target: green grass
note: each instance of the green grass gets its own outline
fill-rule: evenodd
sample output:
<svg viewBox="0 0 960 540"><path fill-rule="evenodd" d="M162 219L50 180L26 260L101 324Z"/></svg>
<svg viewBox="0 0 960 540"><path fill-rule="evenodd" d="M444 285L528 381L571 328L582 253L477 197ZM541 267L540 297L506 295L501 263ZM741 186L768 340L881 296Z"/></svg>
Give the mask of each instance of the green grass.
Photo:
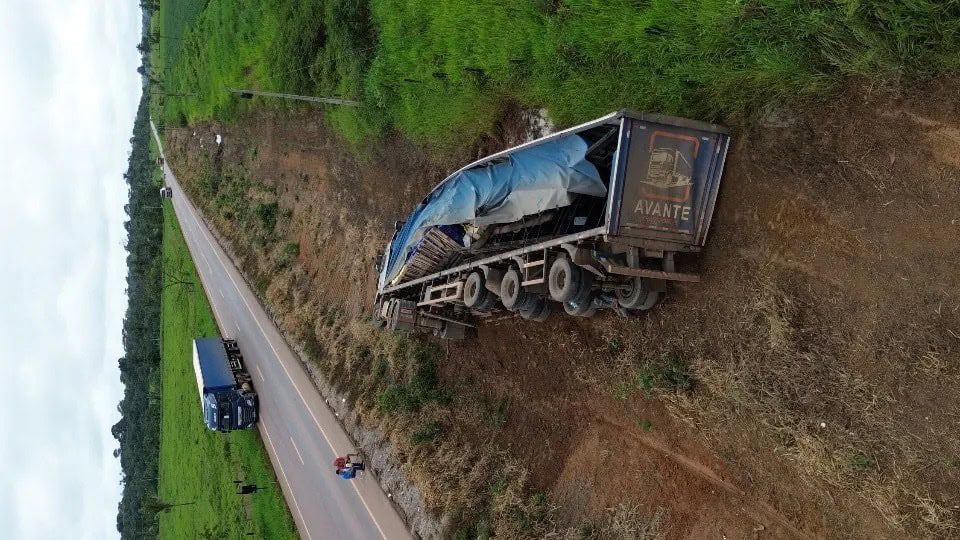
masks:
<svg viewBox="0 0 960 540"><path fill-rule="evenodd" d="M368 35L369 16L362 1L279 0L247 3L224 0L211 0L184 36L181 55L176 59L163 59L167 64L168 91L175 93L198 93L196 97L167 100L163 115L166 121L179 124L204 118L229 119L249 105L226 89L235 87L295 93L353 96L360 92L360 74L373 45L358 37Z"/></svg>
<svg viewBox="0 0 960 540"><path fill-rule="evenodd" d="M304 0L274 0L252 3L211 0L189 31L169 76L173 89L201 93L197 98L168 101L167 120L191 121L214 117L227 121L246 106L224 90L231 85L322 95L339 95L363 100L362 108L330 108L330 122L351 139L358 140L397 128L419 141L442 146L444 141L462 142L489 130L508 105L544 106L563 125L624 107L704 118L737 116L772 101L786 102L822 94L852 77L883 85L960 69L960 3L928 0L896 0L817 2L794 0L531 0L512 2L485 0Z"/></svg>
<svg viewBox="0 0 960 540"><path fill-rule="evenodd" d="M705 118L741 113L763 103L817 94L849 76L891 81L907 74L918 76L960 66L958 35L960 8L930 1L810 2L779 0L736 2L728 0L559 0L547 2L437 2L406 0L372 0L381 44L366 81L366 94L389 114L391 122L421 140L433 140L453 129L466 132L486 130L508 101L546 106L554 118L565 125L623 107Z"/></svg>
<svg viewBox="0 0 960 540"><path fill-rule="evenodd" d="M173 539L192 538L238 538L252 531L255 538L297 538L294 524L282 497L263 445L256 429L226 434L211 432L203 425L191 356L191 342L197 336L218 336L217 326L169 202L164 203L163 261L166 276L175 275L193 285L176 284L168 279L162 295L162 407L159 497L167 503L194 503L172 508L160 516L160 537ZM234 478L266 488L268 491L242 497L235 494Z"/></svg>
<svg viewBox="0 0 960 540"><path fill-rule="evenodd" d="M152 76L163 84L164 88L151 89L158 92L162 90L168 93L178 93L168 85L172 78L169 71L177 62L184 43L184 38L193 22L206 7L208 0L160 0L159 9L154 15L151 21L150 36L157 36L158 40L152 48L150 57ZM157 94L151 102L152 118L162 119L160 112L172 102L184 99L183 97L161 97Z"/></svg>
<svg viewBox="0 0 960 540"><path fill-rule="evenodd" d="M173 66L177 60L186 35L191 25L199 15L206 8L207 0L160 0L160 7L152 26L153 32L159 35L159 43L157 61L157 66Z"/></svg>
<svg viewBox="0 0 960 540"><path fill-rule="evenodd" d="M164 185L163 172L161 167L151 166L152 172L153 182L158 189ZM151 136L149 139L149 154L151 162L155 163L160 154L159 148L155 139Z"/></svg>

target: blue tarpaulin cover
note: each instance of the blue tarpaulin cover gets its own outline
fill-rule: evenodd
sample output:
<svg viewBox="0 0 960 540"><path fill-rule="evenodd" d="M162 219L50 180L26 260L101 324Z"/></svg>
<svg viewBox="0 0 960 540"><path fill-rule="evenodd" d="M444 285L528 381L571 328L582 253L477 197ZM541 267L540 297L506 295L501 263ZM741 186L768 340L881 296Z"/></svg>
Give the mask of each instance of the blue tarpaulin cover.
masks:
<svg viewBox="0 0 960 540"><path fill-rule="evenodd" d="M381 287L393 281L429 227L443 225L468 224L483 226L514 222L524 217L571 204L573 194L606 197L606 188L595 166L586 160L587 142L578 135L572 134L509 154L504 158L457 173L444 181L414 210L389 246L387 261L380 282Z"/></svg>
<svg viewBox="0 0 960 540"><path fill-rule="evenodd" d="M222 338L197 338L194 342L194 359L197 372L198 385L202 393L204 389L210 390L225 387L231 387L235 385L235 378L231 369Z"/></svg>

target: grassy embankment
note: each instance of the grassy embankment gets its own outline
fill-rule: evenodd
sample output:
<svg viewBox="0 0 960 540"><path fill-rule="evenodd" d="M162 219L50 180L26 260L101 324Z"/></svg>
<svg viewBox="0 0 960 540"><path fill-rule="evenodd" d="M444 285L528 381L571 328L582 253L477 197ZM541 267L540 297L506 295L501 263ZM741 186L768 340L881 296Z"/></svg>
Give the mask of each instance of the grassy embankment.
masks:
<svg viewBox="0 0 960 540"><path fill-rule="evenodd" d="M162 409L159 496L164 502L184 505L174 507L160 517L160 538L238 538L251 531L258 538L296 538L294 524L281 495L263 445L256 429L226 434L210 432L202 423L191 357L191 342L194 337L218 335L218 330L171 206L165 202L163 245L164 283L162 298ZM236 495L235 478L269 489L265 492L243 497Z"/></svg>
<svg viewBox="0 0 960 540"><path fill-rule="evenodd" d="M228 85L361 99L363 107L332 109L331 122L355 141L395 127L418 141L440 145L445 141L463 141L489 130L508 105L544 106L559 123L572 123L622 107L707 118L731 117L770 102L791 103L800 98L818 95L853 77L881 85L960 69L960 6L928 0L818 3L767 0L754 2L692 0L612 1L600 5L590 0L503 2L428 2L408 0L278 0L254 4L212 0L185 34L176 59L169 58L168 89L200 93L197 97L166 101L165 118L172 123L210 118L229 119L247 105L225 91Z"/></svg>

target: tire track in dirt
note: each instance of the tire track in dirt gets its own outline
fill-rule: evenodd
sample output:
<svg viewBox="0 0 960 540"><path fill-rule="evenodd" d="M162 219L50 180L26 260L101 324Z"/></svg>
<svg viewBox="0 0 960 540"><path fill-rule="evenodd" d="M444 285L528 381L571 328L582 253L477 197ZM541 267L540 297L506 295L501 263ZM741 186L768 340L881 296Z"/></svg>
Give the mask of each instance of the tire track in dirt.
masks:
<svg viewBox="0 0 960 540"><path fill-rule="evenodd" d="M730 482L725 480L713 469L681 453L674 451L663 443L654 439L634 434L631 426L600 416L598 420L618 429L645 447L660 454L694 475L726 493L742 500L744 504L743 509L749 513L755 520L760 522L767 521L776 524L796 538L805 539L811 539L816 538L800 530L787 518L766 502L756 500L743 490Z"/></svg>

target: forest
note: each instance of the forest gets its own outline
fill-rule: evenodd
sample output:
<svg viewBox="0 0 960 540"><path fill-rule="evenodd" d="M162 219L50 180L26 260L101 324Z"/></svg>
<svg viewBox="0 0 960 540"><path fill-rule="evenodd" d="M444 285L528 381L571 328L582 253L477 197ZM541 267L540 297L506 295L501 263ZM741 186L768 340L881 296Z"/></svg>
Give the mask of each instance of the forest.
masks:
<svg viewBox="0 0 960 540"><path fill-rule="evenodd" d="M123 491L118 513L117 528L123 538L138 538L157 535L156 506L160 413L159 340L160 318L162 215L158 190L154 180L156 163L150 152L149 96L145 95L140 102L131 140L132 149L127 170L124 175L129 191L129 202L125 209L128 217L125 226L127 232L128 268L127 285L128 305L123 324L123 342L125 354L118 360L125 395L117 407L122 417L112 428L113 436L121 443L114 455L120 459L123 476Z"/></svg>

